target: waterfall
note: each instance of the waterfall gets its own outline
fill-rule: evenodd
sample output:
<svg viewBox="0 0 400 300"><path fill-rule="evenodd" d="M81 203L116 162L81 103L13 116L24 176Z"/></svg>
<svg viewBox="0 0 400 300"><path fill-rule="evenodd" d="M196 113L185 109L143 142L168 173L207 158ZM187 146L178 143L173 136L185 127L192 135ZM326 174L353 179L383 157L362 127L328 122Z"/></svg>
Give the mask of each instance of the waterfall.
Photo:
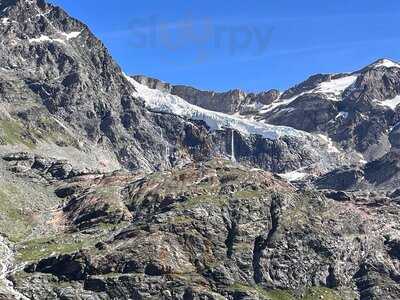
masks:
<svg viewBox="0 0 400 300"><path fill-rule="evenodd" d="M232 129L231 147L231 160L232 162L236 162L235 154L234 143L234 130Z"/></svg>
<svg viewBox="0 0 400 300"><path fill-rule="evenodd" d="M169 162L170 156L170 149L167 141L166 150L165 148L166 154L165 152L166 157L166 161Z"/></svg>
<svg viewBox="0 0 400 300"><path fill-rule="evenodd" d="M166 140L165 147L165 152L163 151L165 153L162 153L166 156L163 158L167 161L168 161L169 153L168 143ZM161 140L162 144L164 141L164 137L162 129L160 132Z"/></svg>

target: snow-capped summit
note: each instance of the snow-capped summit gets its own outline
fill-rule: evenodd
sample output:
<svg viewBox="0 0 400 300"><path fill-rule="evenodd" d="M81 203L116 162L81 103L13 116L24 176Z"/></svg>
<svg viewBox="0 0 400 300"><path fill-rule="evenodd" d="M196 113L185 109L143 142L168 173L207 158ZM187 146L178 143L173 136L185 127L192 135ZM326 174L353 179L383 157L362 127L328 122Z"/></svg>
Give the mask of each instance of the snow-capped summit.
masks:
<svg viewBox="0 0 400 300"><path fill-rule="evenodd" d="M380 59L368 66L367 68L381 68L379 67L391 68L395 67L396 68L400 68L400 64L393 60L388 59L384 58L385 59Z"/></svg>

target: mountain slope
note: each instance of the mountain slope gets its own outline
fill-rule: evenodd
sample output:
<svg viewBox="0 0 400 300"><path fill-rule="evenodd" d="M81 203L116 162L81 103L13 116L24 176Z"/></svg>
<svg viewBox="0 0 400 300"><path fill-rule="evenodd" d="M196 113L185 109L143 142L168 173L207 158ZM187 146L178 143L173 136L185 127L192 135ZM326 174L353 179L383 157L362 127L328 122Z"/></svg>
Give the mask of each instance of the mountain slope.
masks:
<svg viewBox="0 0 400 300"><path fill-rule="evenodd" d="M25 151L68 160L75 166L84 166L90 169L108 171L124 168L131 169L145 168L149 171L181 165L194 160L206 160L212 157L231 155L231 130L221 127L221 123L234 124L239 133L245 132L256 136L238 136L238 158L254 166L282 173L295 170L323 160L339 160L329 153L329 145L319 138L292 129L269 126L241 120L232 116L213 113L211 118L219 117L219 132L210 132L206 125L190 120L197 119L193 114L181 116L176 112L166 114L164 110L153 112L147 110L141 98L147 98L130 83L119 67L111 58L103 44L95 38L85 25L67 15L60 9L40 1L1 1L1 36L0 57L3 62L0 72L1 100L4 104L0 113L2 125L0 153ZM329 169L334 162L316 169ZM322 152L315 151L316 146Z"/></svg>
<svg viewBox="0 0 400 300"><path fill-rule="evenodd" d="M397 63L383 59L354 73L314 76L283 93L272 91L255 95L234 91L223 93L204 92L190 87L169 85L143 76L127 77L113 60L102 43L80 22L68 16L64 11L41 0L0 0L0 299L135 299L187 300L192 299L225 299L229 300L400 299L400 254L399 201L400 166L399 119L400 69Z"/></svg>
<svg viewBox="0 0 400 300"><path fill-rule="evenodd" d="M47 224L47 228L39 238L33 235L15 244L15 260L20 264L25 262L25 267L9 277L18 291L32 299L270 299L397 299L399 294L397 261L399 248L398 205L394 202L385 202L380 195L370 196L361 192L348 193L341 198L334 194L298 189L268 172L249 169L226 161L216 160L148 175L141 173L81 174L64 181L54 177L44 169L37 168L36 158L10 157L7 162L12 166L24 164L26 168L17 174L29 182L33 178L51 179L51 185L47 184L63 202L60 209L47 213L51 222L43 223L39 219L35 226L38 230Z"/></svg>
<svg viewBox="0 0 400 300"><path fill-rule="evenodd" d="M123 167L131 169L142 168L153 170L158 167L166 167L170 165L161 154L167 143L181 144L182 156L190 161L191 155L177 135L163 133L163 122L176 123L176 127L186 128L189 135L193 130L202 131L195 125L172 116L167 117L151 114L143 106L143 102L132 96L135 91L125 78L119 67L113 60L104 46L88 29L84 24L70 17L61 9L40 1L0 1L1 20L0 33L1 37L0 54L2 65L0 70L1 118L4 128L2 136L3 146L1 152L6 153L15 149L49 154L62 158L67 158L75 164L87 163L88 167L95 168L102 164L105 170L114 170ZM165 140L166 136L176 136L169 141Z"/></svg>

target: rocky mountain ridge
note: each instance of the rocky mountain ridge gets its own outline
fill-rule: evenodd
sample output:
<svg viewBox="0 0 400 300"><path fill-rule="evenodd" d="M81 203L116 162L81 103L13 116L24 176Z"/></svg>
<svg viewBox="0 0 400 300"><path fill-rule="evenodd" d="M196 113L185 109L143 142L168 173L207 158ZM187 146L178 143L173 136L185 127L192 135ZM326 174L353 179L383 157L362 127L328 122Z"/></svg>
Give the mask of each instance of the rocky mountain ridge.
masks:
<svg viewBox="0 0 400 300"><path fill-rule="evenodd" d="M267 105L278 99L280 95L279 90L274 90L258 93L246 93L238 89L232 90L225 92L219 93L211 91L205 91L199 90L193 87L181 85L174 85L160 81L160 80L140 75L136 75L132 77L138 82L152 89L156 89L162 91L175 95L193 104L209 110L225 113L232 114L239 112L244 113L248 113L258 106Z"/></svg>
<svg viewBox="0 0 400 300"><path fill-rule="evenodd" d="M330 74L317 74L296 86L282 93L276 92L274 97L266 103L262 101L245 102L246 94L240 91L236 92L241 95L240 106L245 107L249 102L252 109L244 111L239 108L228 110L232 114L241 114L243 118L253 119L263 123L289 127L315 134L323 134L345 149L352 149L364 156L366 161L378 158L389 151L388 134L394 125L399 122L399 109L400 99L399 80L400 64L387 59L381 59L354 73ZM179 90L179 86L175 86L142 76L133 76L137 81L153 89L158 89L176 95L189 102L211 110L222 111L214 106L213 99L224 98L219 103L225 107L235 106L236 101L235 93L229 92L220 94L212 92L203 92L189 87L185 90ZM267 94L271 92L263 92Z"/></svg>

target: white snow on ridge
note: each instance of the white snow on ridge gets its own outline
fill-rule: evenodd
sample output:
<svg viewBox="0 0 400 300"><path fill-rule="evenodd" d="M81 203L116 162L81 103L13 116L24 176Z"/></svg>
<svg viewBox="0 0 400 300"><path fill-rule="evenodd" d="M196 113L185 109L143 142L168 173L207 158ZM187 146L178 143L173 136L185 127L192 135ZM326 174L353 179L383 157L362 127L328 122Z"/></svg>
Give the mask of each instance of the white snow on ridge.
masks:
<svg viewBox="0 0 400 300"><path fill-rule="evenodd" d="M372 67L384 67L388 68L395 67L400 68L400 64L397 63L388 59L383 59L372 65Z"/></svg>
<svg viewBox="0 0 400 300"><path fill-rule="evenodd" d="M341 96L346 89L355 83L357 79L357 75L352 75L348 76L323 82L316 88L311 91L313 93L321 93L326 94L329 96L334 96L329 98L332 100L341 100L340 96Z"/></svg>
<svg viewBox="0 0 400 300"><path fill-rule="evenodd" d="M216 130L226 128L231 128L239 132L244 135L257 134L262 136L267 139L274 140L282 136L294 136L302 138L310 138L315 140L315 137L305 132L294 129L294 128L282 126L276 126L245 119L236 116L207 110L189 103L177 96L166 93L155 89L151 89L137 82L132 78L125 75L127 79L135 88L137 92L137 96L143 98L147 107L152 110L160 112L169 113L196 120L203 120L212 130Z"/></svg>
<svg viewBox="0 0 400 300"><path fill-rule="evenodd" d="M330 100L335 101L342 101L341 97L344 91L355 83L357 79L358 75L348 75L340 78L322 82L315 88L298 94L288 99L279 99L271 104L264 107L261 111L261 113L265 113L273 110L278 107L288 105L299 97L305 95L313 93L321 93L327 95Z"/></svg>
<svg viewBox="0 0 400 300"><path fill-rule="evenodd" d="M29 39L29 43L33 43L52 42L56 42L60 43L65 44L65 42L71 39L76 38L82 33L80 32L72 32L70 33L60 32L60 34L62 38L53 38L46 35L41 35L40 37L36 38Z"/></svg>
<svg viewBox="0 0 400 300"><path fill-rule="evenodd" d="M77 31L75 32L66 33L64 32L60 33L65 37L66 40L74 39L72 38L76 38L83 32L81 31Z"/></svg>
<svg viewBox="0 0 400 300"><path fill-rule="evenodd" d="M285 106L289 104L302 95L306 93L302 93L300 94L288 99L279 99L270 104L263 107L260 111L261 113L265 113L273 110L278 107L283 106Z"/></svg>
<svg viewBox="0 0 400 300"><path fill-rule="evenodd" d="M330 153L340 153L340 150L335 146L333 140L328 137L322 134L317 134L320 138L326 142L327 148L327 152Z"/></svg>
<svg viewBox="0 0 400 300"><path fill-rule="evenodd" d="M377 102L380 106L381 105L391 108L393 110L397 109L396 108L400 103L400 95L399 95L392 99L388 99L383 101L380 101L376 100L376 104Z"/></svg>

